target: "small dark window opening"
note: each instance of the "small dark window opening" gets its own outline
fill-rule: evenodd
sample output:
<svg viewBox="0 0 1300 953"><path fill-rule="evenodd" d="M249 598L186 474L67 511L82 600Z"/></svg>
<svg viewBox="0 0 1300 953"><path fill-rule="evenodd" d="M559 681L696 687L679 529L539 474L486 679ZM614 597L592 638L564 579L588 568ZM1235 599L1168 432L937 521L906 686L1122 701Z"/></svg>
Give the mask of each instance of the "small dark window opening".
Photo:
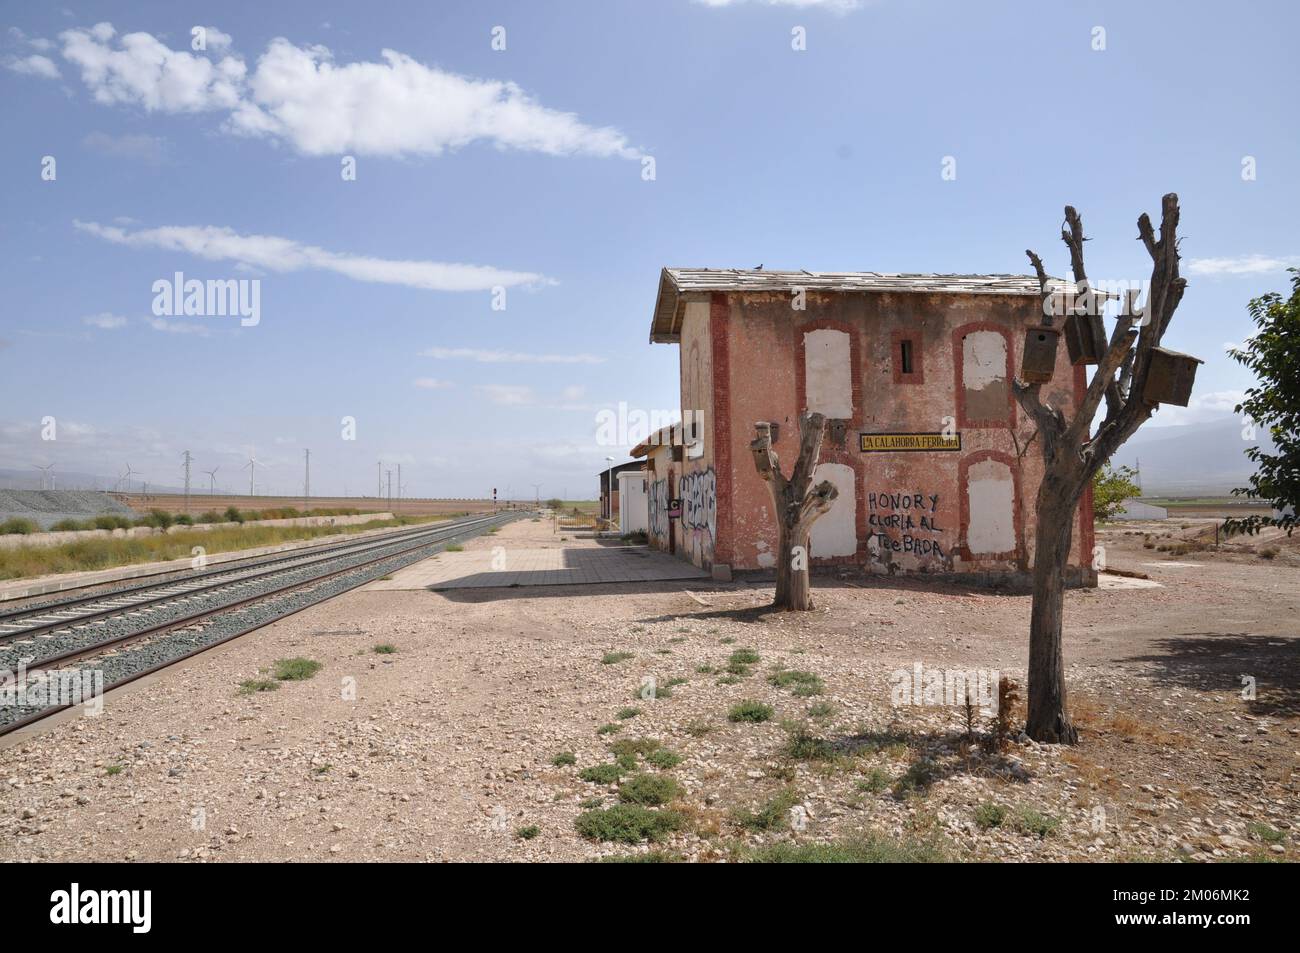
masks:
<svg viewBox="0 0 1300 953"><path fill-rule="evenodd" d="M900 342L900 362L902 374L909 374L913 373L913 341L905 339Z"/></svg>

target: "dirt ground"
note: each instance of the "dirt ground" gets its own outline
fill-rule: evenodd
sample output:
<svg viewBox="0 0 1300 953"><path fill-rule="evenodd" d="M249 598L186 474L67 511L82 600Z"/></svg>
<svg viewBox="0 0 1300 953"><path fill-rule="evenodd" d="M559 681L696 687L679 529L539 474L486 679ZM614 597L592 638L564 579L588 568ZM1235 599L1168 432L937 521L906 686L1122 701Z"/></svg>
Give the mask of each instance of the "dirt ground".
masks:
<svg viewBox="0 0 1300 953"><path fill-rule="evenodd" d="M895 705L915 670L993 670L1024 684L1029 597L910 579L815 579L818 610L798 617L765 613L770 586L659 583L430 593L356 590L109 697L102 717L73 717L0 750L0 860L581 860L631 854L702 860L736 859L783 844L877 843L958 860L1293 859L1300 851L1295 826L1300 800L1300 569L1290 553L1161 552L1140 526L1098 531L1110 567L1148 576L1158 587L1072 591L1067 596L1066 665L1081 745L1061 749L1012 738L1003 751L986 750L994 719L978 716L973 744L958 705ZM600 841L581 836L574 822L619 803L616 785L582 780L581 770L611 762L610 744L650 738L682 759L625 755L625 790L633 773L671 777L680 788L663 808L680 826L655 844ZM295 655L324 663L316 677L242 696L239 685ZM524 520L466 547L558 545L549 524ZM825 690L802 698L769 680L781 668L817 675ZM747 699L773 707L769 721L729 721L729 710ZM671 685L671 697L643 698L645 677ZM728 661L740 649L754 650L758 662Z"/></svg>

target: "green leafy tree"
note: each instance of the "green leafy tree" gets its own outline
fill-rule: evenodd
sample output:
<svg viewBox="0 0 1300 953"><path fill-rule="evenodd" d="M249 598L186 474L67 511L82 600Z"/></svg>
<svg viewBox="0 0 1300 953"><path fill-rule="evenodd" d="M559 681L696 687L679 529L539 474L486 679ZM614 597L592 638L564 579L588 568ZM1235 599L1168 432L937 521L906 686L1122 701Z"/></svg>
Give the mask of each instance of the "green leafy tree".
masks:
<svg viewBox="0 0 1300 953"><path fill-rule="evenodd" d="M1269 502L1281 517L1253 516L1227 520L1224 527L1230 532L1256 533L1262 526L1280 526L1290 534L1295 528L1300 507L1300 269L1290 268L1292 289L1289 299L1273 291L1251 300L1247 308L1258 331L1241 347L1228 350L1231 357L1253 371L1259 384L1245 390L1245 400L1234 409L1268 431L1276 450L1270 454L1257 445L1245 453L1257 465L1257 472L1250 478L1248 487L1234 489L1232 493Z"/></svg>
<svg viewBox="0 0 1300 953"><path fill-rule="evenodd" d="M1095 473L1092 480L1094 517L1098 521L1106 521L1114 518L1122 509L1125 500L1139 496L1142 491L1134 480L1136 473L1134 469L1125 465L1113 470L1108 464Z"/></svg>

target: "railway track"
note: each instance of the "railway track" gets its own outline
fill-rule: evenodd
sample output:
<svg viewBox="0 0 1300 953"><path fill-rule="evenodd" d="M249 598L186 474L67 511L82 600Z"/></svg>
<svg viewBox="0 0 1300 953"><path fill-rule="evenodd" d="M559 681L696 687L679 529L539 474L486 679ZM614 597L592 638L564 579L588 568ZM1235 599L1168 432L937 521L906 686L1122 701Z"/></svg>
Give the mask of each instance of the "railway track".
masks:
<svg viewBox="0 0 1300 953"><path fill-rule="evenodd" d="M0 736L85 701L84 695L69 703L55 690L67 685L68 674L84 674L100 694L360 586L403 565L412 563L457 540L473 536L510 521L515 515L500 514L467 518L323 548L305 555L300 553L217 572L201 571L184 580L166 580L104 595L86 595L0 615L0 677L8 673L9 685L16 686L20 670L25 691L22 699L10 691L0 696ZM29 705L33 696L45 702Z"/></svg>

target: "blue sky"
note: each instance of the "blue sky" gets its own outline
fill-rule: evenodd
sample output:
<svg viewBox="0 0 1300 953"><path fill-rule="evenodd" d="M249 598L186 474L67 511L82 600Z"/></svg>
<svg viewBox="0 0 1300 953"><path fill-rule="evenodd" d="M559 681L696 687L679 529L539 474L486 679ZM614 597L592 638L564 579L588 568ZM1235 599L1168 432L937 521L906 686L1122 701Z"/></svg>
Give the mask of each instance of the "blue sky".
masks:
<svg viewBox="0 0 1300 953"><path fill-rule="evenodd" d="M1057 231L1066 202L1084 214L1092 276L1139 281L1151 270L1133 223L1169 190L1180 193L1186 297L1165 343L1205 358L1193 408L1161 411L1154 425L1206 420L1227 413L1250 378L1222 352L1249 332L1246 300L1286 286L1285 266L1300 261L1292 217L1300 195L1300 141L1295 134L1296 61L1289 46L1300 20L1293 4L829 2L280 3L0 4L0 280L0 466L115 474L128 462L155 483L180 483L180 450L193 449L198 470L220 465L218 485L247 490L247 454L267 463L258 485L267 492L300 493L302 447L312 448L315 493L374 492L376 460L401 464L409 495L482 496L494 486L518 496L591 496L606 455L625 456L594 438L601 407L677 408L677 349L646 342L659 269L665 265L895 271L1024 272L1030 246L1059 274L1067 264ZM194 279L260 279L261 323L247 328L230 316L157 317L152 284L178 271ZM43 416L57 418L58 440L40 440ZM193 26L206 26L207 50L191 50ZM341 440L341 417L357 419L356 440ZM340 176L344 155L356 157L355 181ZM793 28L804 27L807 50L792 50ZM491 307L496 285L507 287L504 311ZM956 179L941 177L944 156L956 158ZM54 156L56 179L42 179L43 157ZM495 26L505 27L505 50L492 49ZM1255 179L1243 180L1243 158L1253 157Z"/></svg>

